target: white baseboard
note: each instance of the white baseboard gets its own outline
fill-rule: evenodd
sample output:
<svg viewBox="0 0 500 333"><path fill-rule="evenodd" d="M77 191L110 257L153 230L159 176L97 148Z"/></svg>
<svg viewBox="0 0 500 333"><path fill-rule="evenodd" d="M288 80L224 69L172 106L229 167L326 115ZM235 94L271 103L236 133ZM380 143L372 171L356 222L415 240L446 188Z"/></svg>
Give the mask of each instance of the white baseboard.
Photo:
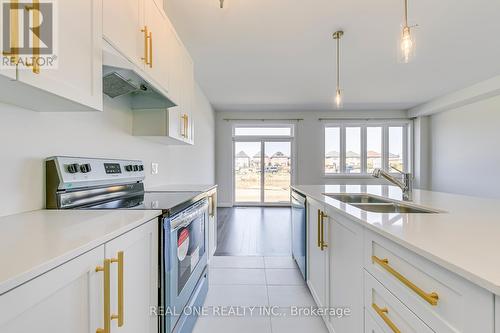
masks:
<svg viewBox="0 0 500 333"><path fill-rule="evenodd" d="M233 204L232 203L222 202L218 202L217 206L220 207L225 208L229 208L233 207Z"/></svg>

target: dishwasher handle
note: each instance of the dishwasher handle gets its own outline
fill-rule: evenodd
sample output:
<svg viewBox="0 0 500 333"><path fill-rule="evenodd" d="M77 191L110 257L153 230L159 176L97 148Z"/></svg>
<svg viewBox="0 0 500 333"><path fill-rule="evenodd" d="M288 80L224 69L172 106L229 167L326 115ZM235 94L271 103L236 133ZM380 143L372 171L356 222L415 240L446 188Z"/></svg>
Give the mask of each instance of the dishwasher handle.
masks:
<svg viewBox="0 0 500 333"><path fill-rule="evenodd" d="M300 193L296 191L292 190L291 195L292 201L297 204L301 206L305 206L306 202L306 197L304 196Z"/></svg>

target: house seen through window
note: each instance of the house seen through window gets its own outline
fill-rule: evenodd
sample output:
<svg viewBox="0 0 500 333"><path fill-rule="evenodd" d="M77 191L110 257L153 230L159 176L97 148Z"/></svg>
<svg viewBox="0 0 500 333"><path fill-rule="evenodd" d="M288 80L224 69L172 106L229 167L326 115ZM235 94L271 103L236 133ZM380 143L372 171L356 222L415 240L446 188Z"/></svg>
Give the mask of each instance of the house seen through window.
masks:
<svg viewBox="0 0 500 333"><path fill-rule="evenodd" d="M371 174L376 168L381 168L395 172L394 168L403 171L408 171L408 156L407 152L408 140L408 123L368 123L362 124L349 123L329 124L325 126L325 150L324 169L325 175L358 174Z"/></svg>

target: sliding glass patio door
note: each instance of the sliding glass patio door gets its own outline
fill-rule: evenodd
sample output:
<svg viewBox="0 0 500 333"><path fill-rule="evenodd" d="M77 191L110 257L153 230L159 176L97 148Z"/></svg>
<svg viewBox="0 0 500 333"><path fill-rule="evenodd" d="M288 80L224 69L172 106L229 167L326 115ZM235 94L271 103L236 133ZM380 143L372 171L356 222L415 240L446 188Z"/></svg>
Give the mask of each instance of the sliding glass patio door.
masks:
<svg viewBox="0 0 500 333"><path fill-rule="evenodd" d="M234 201L236 205L285 205L290 203L290 188L292 176L292 143L291 139L276 139L262 138L259 140L234 140Z"/></svg>

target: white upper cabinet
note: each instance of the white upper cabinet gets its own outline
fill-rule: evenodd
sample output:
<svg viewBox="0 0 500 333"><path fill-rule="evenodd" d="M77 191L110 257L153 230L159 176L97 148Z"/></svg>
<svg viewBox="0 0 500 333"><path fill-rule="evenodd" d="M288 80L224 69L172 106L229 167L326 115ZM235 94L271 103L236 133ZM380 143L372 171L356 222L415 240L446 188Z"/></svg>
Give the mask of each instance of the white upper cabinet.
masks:
<svg viewBox="0 0 500 333"><path fill-rule="evenodd" d="M125 57L140 68L144 68L146 57L146 53L149 48L147 40L147 33L144 18L144 0L103 0L103 37Z"/></svg>
<svg viewBox="0 0 500 333"><path fill-rule="evenodd" d="M169 79L171 75L170 70L171 44L171 36L172 32L170 23L162 9L157 6L155 2L150 0L151 1L145 1L145 20L148 31L148 36L147 40L149 44L148 55L148 60L146 66L146 70L149 74L165 91L169 92Z"/></svg>
<svg viewBox="0 0 500 333"><path fill-rule="evenodd" d="M145 110L134 108L134 115L133 134L162 143L171 144L194 144L194 123L192 115L195 101L194 67L192 60L170 21L164 12L161 1L149 0L103 0L103 35L107 42L117 51L133 64L136 70L157 89L168 96L175 106L168 109L162 109L154 108Z"/></svg>
<svg viewBox="0 0 500 333"><path fill-rule="evenodd" d="M57 58L56 66L51 68L44 66L42 61L46 57L41 57L39 68L20 66L16 80L15 70L0 70L0 101L38 111L75 111L102 110L102 31L101 0L73 0L71 1L56 1L53 12L56 18L53 30L54 48L54 54ZM39 20L43 20L43 15L37 15Z"/></svg>

